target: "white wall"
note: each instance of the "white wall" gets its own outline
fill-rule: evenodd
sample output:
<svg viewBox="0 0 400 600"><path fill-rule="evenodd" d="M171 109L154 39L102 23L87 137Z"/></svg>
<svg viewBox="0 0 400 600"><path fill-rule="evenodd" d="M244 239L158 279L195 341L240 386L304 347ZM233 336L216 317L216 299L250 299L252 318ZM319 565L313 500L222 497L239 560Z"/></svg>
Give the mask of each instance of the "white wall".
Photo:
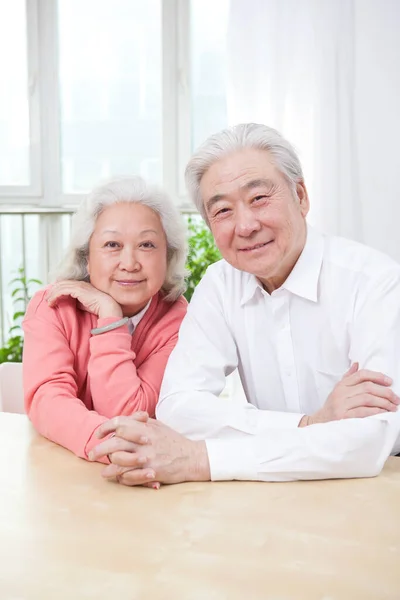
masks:
<svg viewBox="0 0 400 600"><path fill-rule="evenodd" d="M388 253L400 261L400 67L400 0L355 0L355 112L357 139L357 159L359 166L359 184L362 212L361 217L362 221L363 241Z"/></svg>

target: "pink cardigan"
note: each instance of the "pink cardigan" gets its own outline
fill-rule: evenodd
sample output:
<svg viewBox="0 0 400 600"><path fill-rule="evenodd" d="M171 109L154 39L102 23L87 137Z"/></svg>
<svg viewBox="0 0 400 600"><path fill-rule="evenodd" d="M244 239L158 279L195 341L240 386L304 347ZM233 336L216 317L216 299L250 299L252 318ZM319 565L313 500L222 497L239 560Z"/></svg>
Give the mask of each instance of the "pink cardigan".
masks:
<svg viewBox="0 0 400 600"><path fill-rule="evenodd" d="M55 308L49 308L46 299L47 288L36 293L29 304L23 324L25 335L23 359L23 369L25 404L26 411L37 431L47 438L67 448L82 458L87 458L90 451L99 441L93 434L102 423L117 415L129 415L139 410L145 410L154 416L162 379L168 358L178 339L178 331L187 308L187 301L182 296L174 303L166 302L159 294L153 297L151 304L131 336L127 324L114 330L91 337L90 329L119 320L115 318L101 319L82 309L75 299L68 297L61 299Z"/></svg>

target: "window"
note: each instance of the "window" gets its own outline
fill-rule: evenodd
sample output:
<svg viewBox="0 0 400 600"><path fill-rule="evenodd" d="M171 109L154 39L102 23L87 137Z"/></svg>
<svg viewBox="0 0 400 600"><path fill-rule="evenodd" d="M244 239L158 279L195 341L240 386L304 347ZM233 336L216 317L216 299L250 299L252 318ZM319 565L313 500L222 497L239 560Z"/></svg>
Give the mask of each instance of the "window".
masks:
<svg viewBox="0 0 400 600"><path fill-rule="evenodd" d="M59 30L59 61L61 124L61 161L62 191L69 194L89 191L99 180L118 174L138 173L150 181L162 183L162 105L161 0L59 0L58 26Z"/></svg>
<svg viewBox="0 0 400 600"><path fill-rule="evenodd" d="M230 4L228 0L67 0L0 0L0 187L0 203L36 206L40 209L76 207L84 194L100 181L113 176L135 173L164 186L185 211L194 209L187 201L183 180L183 171L192 151L211 133L225 126L227 122L226 95L226 36Z"/></svg>
<svg viewBox="0 0 400 600"><path fill-rule="evenodd" d="M31 185L30 148L29 100L28 93L27 31L25 0L0 0L0 165L0 186L10 186L27 187Z"/></svg>
<svg viewBox="0 0 400 600"><path fill-rule="evenodd" d="M192 151L210 135L227 126L227 106L226 102L227 88L226 80L227 64L227 30L230 4L229 0L191 0L191 104L192 124L191 147Z"/></svg>
<svg viewBox="0 0 400 600"><path fill-rule="evenodd" d="M14 305L9 283L23 266L28 276L45 280L60 258L69 238L70 215L85 193L103 179L122 174L138 173L150 181L162 184L185 212L195 209L187 199L183 178L184 169L192 151L211 133L225 126L227 121L225 69L229 0L0 0L0 337L7 337L13 314L19 307Z"/></svg>

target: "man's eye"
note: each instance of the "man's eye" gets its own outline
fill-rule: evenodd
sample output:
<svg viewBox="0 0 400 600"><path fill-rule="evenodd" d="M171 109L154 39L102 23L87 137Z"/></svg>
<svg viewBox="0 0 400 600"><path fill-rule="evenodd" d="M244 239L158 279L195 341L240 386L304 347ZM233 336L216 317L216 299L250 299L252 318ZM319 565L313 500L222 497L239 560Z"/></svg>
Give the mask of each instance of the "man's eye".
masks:
<svg viewBox="0 0 400 600"><path fill-rule="evenodd" d="M221 209L215 213L215 217L216 216L223 214L226 214L231 209L227 208L223 208Z"/></svg>

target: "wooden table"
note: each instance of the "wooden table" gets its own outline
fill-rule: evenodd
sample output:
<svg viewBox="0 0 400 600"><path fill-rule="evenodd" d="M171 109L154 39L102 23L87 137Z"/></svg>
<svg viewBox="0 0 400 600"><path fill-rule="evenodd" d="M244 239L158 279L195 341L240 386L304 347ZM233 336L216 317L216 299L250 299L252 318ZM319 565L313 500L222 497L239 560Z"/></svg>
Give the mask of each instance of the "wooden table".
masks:
<svg viewBox="0 0 400 600"><path fill-rule="evenodd" d="M77 600L84 599L104 600L339 600L400 599L400 458L390 458L382 475L376 479L275 484L238 482L226 483L197 483L163 487L158 491L141 488L130 488L104 481L100 476L102 465L87 463L37 435L24 416L0 413L0 445L2 460L0 479L0 600Z"/></svg>

